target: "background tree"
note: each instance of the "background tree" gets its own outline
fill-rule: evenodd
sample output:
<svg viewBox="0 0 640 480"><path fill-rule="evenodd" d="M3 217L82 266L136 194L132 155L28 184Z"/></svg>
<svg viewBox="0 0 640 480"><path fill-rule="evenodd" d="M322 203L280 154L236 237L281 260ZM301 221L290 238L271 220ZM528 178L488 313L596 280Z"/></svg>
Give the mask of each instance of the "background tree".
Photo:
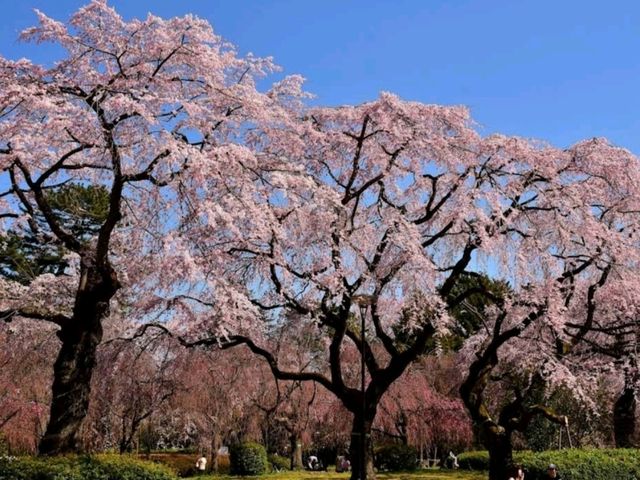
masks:
<svg viewBox="0 0 640 480"><path fill-rule="evenodd" d="M536 260L544 263L530 265L531 274L525 275L526 281L518 277L506 298L494 298L485 318L485 326L468 345L469 369L461 390L462 397L476 424L482 429L485 443L490 453L490 478L504 477L504 467L511 462L511 436L514 431L522 431L538 413L558 422L565 420L534 400L541 383L567 384L577 396L584 395L583 385L595 384L593 363L582 362L583 384L577 381L577 372L567 368L562 355L557 355L557 345L572 339L566 328L569 324L589 325L601 312L605 313L613 298L608 292L611 284L616 288L637 268L636 227L638 219L635 206L637 198L628 194L639 179L626 173L638 160L629 153L598 140L581 143L566 151L557 153L554 170L547 168L544 178L534 171L530 174L538 178L535 189L544 189L544 195L530 191L525 198L534 199L528 204L547 225L536 224L536 234L544 233L536 242L536 248L543 247ZM509 379L513 392L501 405L497 413L492 413L487 406L485 391L491 379ZM525 374L524 386L507 370L514 367ZM616 165L617 176L602 176L606 165ZM526 242L516 254L522 256L530 237L528 231L522 231ZM557 195L567 195L565 203ZM533 393L533 400L526 397Z"/></svg>
<svg viewBox="0 0 640 480"><path fill-rule="evenodd" d="M49 325L40 325L25 321L17 320L9 324L0 323L0 436L9 454L29 454L35 452L37 445L46 425L46 413L50 398L51 366L57 346L54 330Z"/></svg>
<svg viewBox="0 0 640 480"><path fill-rule="evenodd" d="M379 414L373 431L381 432L380 443L398 441L404 444L414 445L419 450L421 458L444 458L450 451L459 452L469 449L473 441L471 421L458 394L459 385L462 380L458 369L452 367L452 358L443 357L424 357L409 368L388 391L381 401Z"/></svg>
<svg viewBox="0 0 640 480"><path fill-rule="evenodd" d="M617 372L619 377L615 388L618 392L611 408L611 416L615 443L618 448L629 448L638 444L637 415L637 398L639 375L637 354L640 311L640 301L629 277L605 286L599 298L594 298L593 315L588 316L582 321L573 321L567 324L565 332L567 338L557 342L558 355L574 357L576 362L585 362L601 368L603 378L610 377Z"/></svg>
<svg viewBox="0 0 640 480"><path fill-rule="evenodd" d="M129 344L121 345L111 344L100 352L97 370L98 376L92 387L97 389L94 408L98 411L93 416L101 433L100 437L107 437L104 427L111 435L114 443L111 447L117 447L120 453L131 452L135 446L135 440L143 423L159 410L169 408L170 401L181 387L181 377L187 368L181 363L186 361L183 355L176 355L175 351L162 344Z"/></svg>
<svg viewBox="0 0 640 480"><path fill-rule="evenodd" d="M29 283L38 276L47 273L63 275L70 265L65 256L69 253L55 238L42 236L41 232L46 230L46 221L43 215L37 212L32 224L39 227L34 231L31 226L17 225L15 229L10 229L0 241L0 272L5 278L25 284ZM71 183L53 187L45 191L44 195L54 214L59 220L66 230L85 243L98 233L98 229L106 217L108 210L108 193L103 186L85 186ZM27 213L21 208L23 214Z"/></svg>

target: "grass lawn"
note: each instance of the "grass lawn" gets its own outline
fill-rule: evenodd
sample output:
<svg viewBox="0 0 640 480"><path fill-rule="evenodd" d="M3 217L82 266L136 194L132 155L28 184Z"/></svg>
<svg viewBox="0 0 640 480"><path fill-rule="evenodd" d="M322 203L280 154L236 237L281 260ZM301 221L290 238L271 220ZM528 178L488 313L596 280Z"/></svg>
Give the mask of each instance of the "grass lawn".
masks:
<svg viewBox="0 0 640 480"><path fill-rule="evenodd" d="M429 470L412 473L380 473L376 475L376 480L486 480L486 474L477 472L446 471L434 470ZM271 480L345 480L349 478L349 473L321 472L282 472L265 475L260 477L237 477L225 475L208 476L190 477L199 480L229 480L259 478Z"/></svg>

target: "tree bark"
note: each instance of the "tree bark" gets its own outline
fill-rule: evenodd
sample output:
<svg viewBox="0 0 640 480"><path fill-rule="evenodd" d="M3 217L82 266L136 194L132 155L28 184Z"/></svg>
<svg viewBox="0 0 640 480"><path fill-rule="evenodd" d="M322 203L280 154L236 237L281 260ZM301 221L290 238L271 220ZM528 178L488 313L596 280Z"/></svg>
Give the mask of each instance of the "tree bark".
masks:
<svg viewBox="0 0 640 480"><path fill-rule="evenodd" d="M354 414L349 453L350 451L351 471L351 480L375 479L373 448L371 433L374 415L367 413L364 418L361 411ZM364 457L364 473L361 461ZM364 443L364 455L361 454ZM364 442L361 440L364 433Z"/></svg>
<svg viewBox="0 0 640 480"><path fill-rule="evenodd" d="M216 473L220 473L219 470L219 457L218 452L220 448L222 443L220 435L217 432L213 434L211 442L211 467L212 471Z"/></svg>
<svg viewBox="0 0 640 480"><path fill-rule="evenodd" d="M291 454L291 470L300 470L304 468L302 456L302 443L300 437L296 432L291 432L289 438L290 442Z"/></svg>
<svg viewBox="0 0 640 480"><path fill-rule="evenodd" d="M617 448L635 448L636 413L637 401L636 402L635 389L630 385L626 385L623 391L614 404L613 418L615 442Z"/></svg>
<svg viewBox="0 0 640 480"><path fill-rule="evenodd" d="M507 477L507 470L513 463L513 452L511 438L511 433L500 427L495 426L491 426L484 432L486 444L489 452L489 480L505 480Z"/></svg>
<svg viewBox="0 0 640 480"><path fill-rule="evenodd" d="M58 332L62 344L55 363L50 415L46 431L38 447L39 453L45 455L54 455L66 453L80 452L82 448L79 436L80 427L88 412L92 376L96 361L96 353L103 336L102 319L109 313L109 302L120 286L114 272L108 264L101 272L94 266L83 266L80 277L80 283L74 307L73 315L68 323L64 324Z"/></svg>

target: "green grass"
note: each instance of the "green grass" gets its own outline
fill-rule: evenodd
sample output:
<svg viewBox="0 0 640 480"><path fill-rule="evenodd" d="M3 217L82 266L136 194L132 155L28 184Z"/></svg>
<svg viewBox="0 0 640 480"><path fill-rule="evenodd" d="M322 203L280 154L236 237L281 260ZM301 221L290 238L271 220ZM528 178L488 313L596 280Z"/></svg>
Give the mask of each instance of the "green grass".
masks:
<svg viewBox="0 0 640 480"><path fill-rule="evenodd" d="M477 472L445 471L433 470L410 473L378 473L375 480L486 480L486 474ZM249 479L286 480L346 480L350 477L348 473L323 472L281 472L255 477L239 477L224 475L207 476L191 477L200 480L226 480Z"/></svg>

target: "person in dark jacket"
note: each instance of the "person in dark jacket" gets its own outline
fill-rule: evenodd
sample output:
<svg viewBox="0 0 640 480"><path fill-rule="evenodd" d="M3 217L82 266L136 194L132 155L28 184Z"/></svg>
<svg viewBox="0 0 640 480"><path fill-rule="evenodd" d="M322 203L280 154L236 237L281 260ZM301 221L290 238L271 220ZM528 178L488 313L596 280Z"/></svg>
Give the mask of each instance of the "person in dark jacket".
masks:
<svg viewBox="0 0 640 480"><path fill-rule="evenodd" d="M556 480L561 480L561 477L558 472L557 468L555 464L550 464L548 467L546 477L544 478Z"/></svg>

